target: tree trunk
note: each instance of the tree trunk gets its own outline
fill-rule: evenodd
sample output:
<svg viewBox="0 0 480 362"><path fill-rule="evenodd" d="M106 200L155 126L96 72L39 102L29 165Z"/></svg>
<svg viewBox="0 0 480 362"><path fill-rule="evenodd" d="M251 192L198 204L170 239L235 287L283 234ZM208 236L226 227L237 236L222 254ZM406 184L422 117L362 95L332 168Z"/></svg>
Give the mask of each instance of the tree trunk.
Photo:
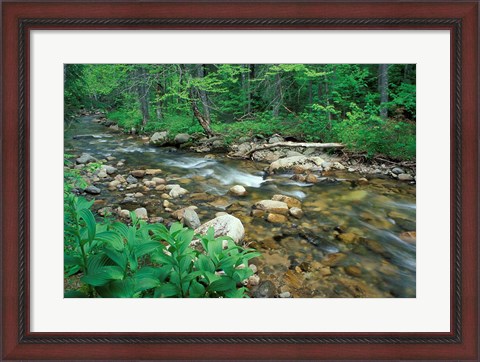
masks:
<svg viewBox="0 0 480 362"><path fill-rule="evenodd" d="M209 107L207 95L205 90L201 89L198 89L198 93L203 107L203 113L204 117L208 122L209 125L211 120ZM197 66L196 64L197 72L197 77L200 78L204 78L205 74L204 64L198 64Z"/></svg>
<svg viewBox="0 0 480 362"><path fill-rule="evenodd" d="M148 123L149 119L149 104L148 89L146 85L147 81L147 74L145 68L138 68L136 74L137 72L138 81L137 90L141 113L142 113L142 125L144 126Z"/></svg>
<svg viewBox="0 0 480 362"><path fill-rule="evenodd" d="M191 105L193 113L195 117L204 130L208 137L212 137L214 134L210 127L210 119L205 117L199 110L197 104L196 100L195 91L191 88L190 93Z"/></svg>
<svg viewBox="0 0 480 362"><path fill-rule="evenodd" d="M378 70L379 76L379 80L378 84L380 96L380 117L385 120L388 116L388 109L386 105L388 101L388 64L379 64Z"/></svg>
<svg viewBox="0 0 480 362"><path fill-rule="evenodd" d="M274 89L274 93L273 108L272 113L274 117L278 117L280 108L283 102L282 81L281 76L279 71L275 76Z"/></svg>

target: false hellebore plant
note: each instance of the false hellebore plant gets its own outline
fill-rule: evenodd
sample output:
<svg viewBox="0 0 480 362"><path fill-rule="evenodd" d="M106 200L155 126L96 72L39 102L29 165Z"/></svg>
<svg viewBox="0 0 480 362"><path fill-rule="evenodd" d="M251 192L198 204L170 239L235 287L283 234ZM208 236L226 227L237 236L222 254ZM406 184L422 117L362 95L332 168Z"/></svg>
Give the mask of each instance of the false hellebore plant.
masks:
<svg viewBox="0 0 480 362"><path fill-rule="evenodd" d="M66 292L64 297L92 297L115 298L150 297L188 297L192 298L213 297L225 297L234 298L247 297L247 288L241 284L254 273L248 266L248 260L261 255L258 252L236 245L230 237L214 237L214 231L211 227L205 235L195 235L193 230L184 227L179 223L173 223L169 230L162 224L148 224L131 213L132 226L128 226L120 222L97 222L90 208L93 202L73 196L68 196L65 206L64 227L65 254L64 258L65 276L69 277L75 274L82 275L80 280L83 284L79 290ZM191 247L192 240L199 240L202 247Z"/></svg>

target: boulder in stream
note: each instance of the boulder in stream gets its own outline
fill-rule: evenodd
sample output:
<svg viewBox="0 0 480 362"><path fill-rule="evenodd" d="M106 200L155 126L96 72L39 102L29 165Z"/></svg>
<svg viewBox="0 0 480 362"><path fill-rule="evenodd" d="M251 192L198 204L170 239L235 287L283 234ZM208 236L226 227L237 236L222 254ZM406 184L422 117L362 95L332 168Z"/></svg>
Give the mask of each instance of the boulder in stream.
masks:
<svg viewBox="0 0 480 362"><path fill-rule="evenodd" d="M93 156L87 153L82 153L82 155L78 158L76 160L77 163L80 164L86 164L88 163L97 161Z"/></svg>
<svg viewBox="0 0 480 362"><path fill-rule="evenodd" d="M176 135L174 139L175 144L180 145L186 143L190 140L191 136L188 134L182 133L180 133Z"/></svg>
<svg viewBox="0 0 480 362"><path fill-rule="evenodd" d="M297 208L301 208L301 201L293 197L279 194L277 194L272 197L272 200L277 201L285 202L289 208L295 207Z"/></svg>
<svg viewBox="0 0 480 362"><path fill-rule="evenodd" d="M169 196L173 198L176 198L183 195L188 193L189 191L179 186L172 188L169 193Z"/></svg>
<svg viewBox="0 0 480 362"><path fill-rule="evenodd" d="M93 195L97 195L101 193L101 190L99 188L92 185L90 186L88 186L85 190L85 192Z"/></svg>
<svg viewBox="0 0 480 362"><path fill-rule="evenodd" d="M168 141L168 132L166 131L162 131L164 132L156 132L151 136L150 141L153 145L160 146L165 145Z"/></svg>
<svg viewBox="0 0 480 362"><path fill-rule="evenodd" d="M254 208L260 210L266 211L270 213L278 214L283 215L288 215L288 207L287 203L281 201L267 200L262 200L254 204Z"/></svg>
<svg viewBox="0 0 480 362"><path fill-rule="evenodd" d="M186 208L183 216L184 224L188 227L192 229L195 229L201 226L201 223L197 213L192 209L190 208Z"/></svg>
<svg viewBox="0 0 480 362"><path fill-rule="evenodd" d="M222 216L217 217L205 223L196 229L195 230L195 234L206 234L206 233L210 227L214 227L214 237L224 236L228 236L232 238L234 242L238 244L243 238L245 234L244 226L239 219L231 215L227 214Z"/></svg>
<svg viewBox="0 0 480 362"><path fill-rule="evenodd" d="M134 212L136 216L140 219L147 220L148 218L147 210L146 209L142 207L143 208L137 208Z"/></svg>
<svg viewBox="0 0 480 362"><path fill-rule="evenodd" d="M240 185L236 185L232 187L229 190L230 193L236 196L245 196L247 193L246 189L242 186Z"/></svg>
<svg viewBox="0 0 480 362"><path fill-rule="evenodd" d="M281 158L271 163L268 170L271 173L282 170L290 170L294 168L298 169L300 168L304 171L308 170L315 169L315 168L320 169L322 164L324 161L322 158L318 157L296 156L291 157Z"/></svg>

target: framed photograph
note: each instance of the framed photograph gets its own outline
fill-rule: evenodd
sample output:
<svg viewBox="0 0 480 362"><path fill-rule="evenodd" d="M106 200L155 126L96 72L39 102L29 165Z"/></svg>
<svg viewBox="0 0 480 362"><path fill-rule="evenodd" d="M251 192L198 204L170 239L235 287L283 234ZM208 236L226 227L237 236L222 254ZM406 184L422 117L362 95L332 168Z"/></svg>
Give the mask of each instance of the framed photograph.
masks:
<svg viewBox="0 0 480 362"><path fill-rule="evenodd" d="M108 2L31 1L2 2L2 176L1 180L2 360L232 359L393 360L478 360L478 1L402 2L282 2L130 1Z"/></svg>

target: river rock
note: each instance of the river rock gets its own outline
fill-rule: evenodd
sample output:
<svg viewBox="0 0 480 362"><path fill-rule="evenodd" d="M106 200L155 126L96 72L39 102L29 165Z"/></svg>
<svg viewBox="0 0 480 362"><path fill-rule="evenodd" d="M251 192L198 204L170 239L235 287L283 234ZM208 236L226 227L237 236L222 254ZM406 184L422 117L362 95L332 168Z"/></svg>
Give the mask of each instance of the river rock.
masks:
<svg viewBox="0 0 480 362"><path fill-rule="evenodd" d="M80 164L86 164L88 163L97 161L93 156L87 153L82 153L82 155L78 158L76 160L77 163Z"/></svg>
<svg viewBox="0 0 480 362"><path fill-rule="evenodd" d="M161 146L167 143L168 141L168 132L164 131L162 132L156 132L152 135L150 139L150 143L157 146Z"/></svg>
<svg viewBox="0 0 480 362"><path fill-rule="evenodd" d="M144 208L137 208L134 212L136 216L140 219L147 220L148 218L148 214L146 209Z"/></svg>
<svg viewBox="0 0 480 362"><path fill-rule="evenodd" d="M192 209L190 208L186 208L183 216L184 222L184 224L188 227L192 229L195 229L201 226L201 223L197 213Z"/></svg>
<svg viewBox="0 0 480 362"><path fill-rule="evenodd" d="M101 190L99 188L92 185L90 186L89 186L85 189L85 193L86 192L93 195L97 195L101 193Z"/></svg>
<svg viewBox="0 0 480 362"><path fill-rule="evenodd" d="M282 298L289 298L291 297L291 293L287 291L285 292L283 292L279 294L279 297Z"/></svg>
<svg viewBox="0 0 480 362"><path fill-rule="evenodd" d="M139 181L134 177L135 176L129 175L126 180L127 183L131 184L135 184Z"/></svg>
<svg viewBox="0 0 480 362"><path fill-rule="evenodd" d="M303 154L299 152L292 150L287 150L285 151L286 157L302 156Z"/></svg>
<svg viewBox="0 0 480 362"><path fill-rule="evenodd" d="M338 170L344 170L347 168L339 162L334 162L332 166L334 166L332 167Z"/></svg>
<svg viewBox="0 0 480 362"><path fill-rule="evenodd" d="M195 233L200 234L204 234L208 231L209 227L213 227L215 232L214 233L215 237L224 236L228 236L232 238L235 243L239 243L243 239L245 232L243 225L239 219L231 215L227 214L213 219L205 223L196 229L195 228Z"/></svg>
<svg viewBox="0 0 480 362"><path fill-rule="evenodd" d="M360 178L357 180L357 184L360 185L367 185L369 183L368 179L364 178Z"/></svg>
<svg viewBox="0 0 480 362"><path fill-rule="evenodd" d="M118 175L113 178L117 181L119 181L121 183L125 183L127 182L124 176L120 175Z"/></svg>
<svg viewBox="0 0 480 362"><path fill-rule="evenodd" d="M266 220L272 223L286 223L288 220L286 216L278 214L270 213L269 213Z"/></svg>
<svg viewBox="0 0 480 362"><path fill-rule="evenodd" d="M400 239L401 239L406 242L411 244L415 244L416 242L416 231L405 231L407 232L403 232L399 235Z"/></svg>
<svg viewBox="0 0 480 362"><path fill-rule="evenodd" d="M172 215L172 216L178 220L182 220L184 217L185 211L188 209L195 210L199 208L196 206L187 206L189 207L182 208L173 212ZM173 204L169 203L170 206Z"/></svg>
<svg viewBox="0 0 480 362"><path fill-rule="evenodd" d="M340 234L336 237L345 243L350 244L356 242L358 239L357 235L353 233L344 233Z"/></svg>
<svg viewBox="0 0 480 362"><path fill-rule="evenodd" d="M97 177L100 178L107 178L108 176L107 172L103 169L100 169L97 174Z"/></svg>
<svg viewBox="0 0 480 362"><path fill-rule="evenodd" d="M322 158L318 157L296 156L288 157L279 159L271 163L268 169L269 173L273 173L280 170L290 170L297 166L304 171L316 168L321 168L321 164L325 161Z"/></svg>
<svg viewBox="0 0 480 362"><path fill-rule="evenodd" d="M169 196L173 198L176 198L180 196L188 193L189 191L179 186L172 188L169 193Z"/></svg>
<svg viewBox="0 0 480 362"><path fill-rule="evenodd" d="M269 138L268 143L272 144L274 143L283 142L285 141L284 138L278 135L275 135Z"/></svg>
<svg viewBox="0 0 480 362"><path fill-rule="evenodd" d="M229 192L236 196L245 196L247 193L246 189L243 186L239 185L235 185L229 189Z"/></svg>
<svg viewBox="0 0 480 362"><path fill-rule="evenodd" d="M137 200L133 197L131 196L127 196L119 203L122 204L138 204Z"/></svg>
<svg viewBox="0 0 480 362"><path fill-rule="evenodd" d="M146 169L145 172L146 176L147 175L153 176L158 174L162 172L162 170L160 169Z"/></svg>
<svg viewBox="0 0 480 362"><path fill-rule="evenodd" d="M392 173L396 174L397 175L406 173L404 171L404 170L398 167L396 167L392 169Z"/></svg>
<svg viewBox="0 0 480 362"><path fill-rule="evenodd" d="M237 153L241 154L245 154L246 153L252 149L252 144L248 143L249 142L245 142L240 144L236 147L236 149Z"/></svg>
<svg viewBox="0 0 480 362"><path fill-rule="evenodd" d="M257 287L253 293L253 297L256 298L273 298L276 294L276 287L272 281L268 280L264 281Z"/></svg>
<svg viewBox="0 0 480 362"><path fill-rule="evenodd" d="M293 197L279 194L277 194L272 197L273 202L274 201L280 201L286 203L289 208L295 207L297 208L301 208L301 201Z"/></svg>
<svg viewBox="0 0 480 362"><path fill-rule="evenodd" d="M308 183L317 183L318 181L318 177L316 175L312 174L308 174L306 177L305 181Z"/></svg>
<svg viewBox="0 0 480 362"><path fill-rule="evenodd" d="M130 212L131 211L127 210L124 209L119 211L119 216L123 219L129 219L130 217Z"/></svg>
<svg viewBox="0 0 480 362"><path fill-rule="evenodd" d="M143 178L145 176L146 172L145 170L134 170L130 172L131 175L137 178Z"/></svg>
<svg viewBox="0 0 480 362"><path fill-rule="evenodd" d="M156 185L159 185L166 184L166 180L162 178L157 177L153 177L151 181L155 182Z"/></svg>
<svg viewBox="0 0 480 362"><path fill-rule="evenodd" d="M114 189L121 184L120 181L116 180L111 181L108 185L108 188L113 189Z"/></svg>
<svg viewBox="0 0 480 362"><path fill-rule="evenodd" d="M301 209L297 207L293 207L289 209L289 211L290 215L298 219L301 219L299 218L303 217L303 213L302 209Z"/></svg>
<svg viewBox="0 0 480 362"><path fill-rule="evenodd" d="M175 144L179 144L178 145L186 143L190 140L191 136L188 134L182 133L180 133L176 135L174 139Z"/></svg>
<svg viewBox="0 0 480 362"><path fill-rule="evenodd" d="M255 286L259 285L260 279L260 277L259 276L254 274L255 275L251 275L248 279L248 283L246 283L250 286Z"/></svg>
<svg viewBox="0 0 480 362"><path fill-rule="evenodd" d="M336 266L340 264L346 257L346 255L342 253L331 253L333 254L328 254L322 261L322 263L323 265L331 267L332 266Z"/></svg>
<svg viewBox="0 0 480 362"><path fill-rule="evenodd" d="M352 266L347 266L344 268L346 273L347 274L354 277L360 277L362 273L361 269L359 267L351 265Z"/></svg>
<svg viewBox="0 0 480 362"><path fill-rule="evenodd" d="M413 181L414 179L415 178L411 175L409 174L403 173L398 175L398 179L402 181Z"/></svg>
<svg viewBox="0 0 480 362"><path fill-rule="evenodd" d="M282 155L282 153L278 151L264 150L260 150L255 152L254 152L251 157L253 161L262 162L273 162L278 160Z"/></svg>
<svg viewBox="0 0 480 362"><path fill-rule="evenodd" d="M116 168L112 166L107 165L103 165L102 168L102 169L106 171L105 172L109 175L113 174L117 172L117 168Z"/></svg>
<svg viewBox="0 0 480 362"><path fill-rule="evenodd" d="M270 213L278 214L283 215L288 215L288 205L284 202L280 201L268 200L263 200L254 204L254 208L257 209L269 212Z"/></svg>

